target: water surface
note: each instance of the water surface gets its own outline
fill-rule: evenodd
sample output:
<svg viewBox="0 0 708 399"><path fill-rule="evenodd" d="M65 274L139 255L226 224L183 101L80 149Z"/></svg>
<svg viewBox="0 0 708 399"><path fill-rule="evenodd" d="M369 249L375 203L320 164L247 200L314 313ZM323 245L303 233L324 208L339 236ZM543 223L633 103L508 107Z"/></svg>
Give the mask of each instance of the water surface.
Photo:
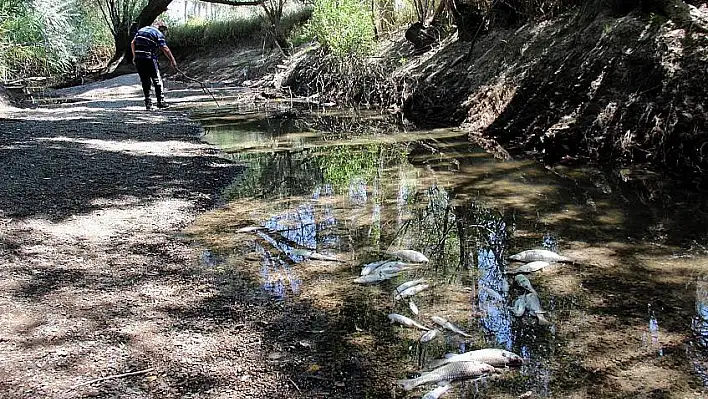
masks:
<svg viewBox="0 0 708 399"><path fill-rule="evenodd" d="M209 267L245 269L273 301L311 306L337 322L315 319L303 331L336 330L337 344L322 339L317 348L335 353L366 372L360 397L419 397L435 386L422 386L408 393L396 387L395 380L410 376L444 354L489 347L511 350L525 358L524 366L478 381L459 382L445 398L583 397L701 397L708 382L708 276L706 242L707 209L701 195L666 184L649 173L627 170L606 173L589 168L545 168L530 160L500 161L471 145L461 130L411 131L395 128L380 116L330 112L304 117L289 113L204 116L205 140L224 148L230 159L248 168L225 192L226 206L196 221L195 236L209 248ZM528 274L551 324L542 326L534 316L515 317L509 308L516 297L525 293L505 271L511 266L506 257L520 250L545 248L575 259L573 264L555 264L539 272ZM352 283L364 264L386 258L385 251L410 248L424 253L431 261L378 285L363 286ZM400 313L432 328L431 315L442 315L473 336L469 339L449 332L427 344L418 343L421 331L388 323L388 313ZM399 283L425 277L431 287L412 298L421 313L413 315L407 300L393 301L392 292ZM297 377L321 372L311 366L292 372ZM317 259L317 255L338 258L339 262Z"/></svg>

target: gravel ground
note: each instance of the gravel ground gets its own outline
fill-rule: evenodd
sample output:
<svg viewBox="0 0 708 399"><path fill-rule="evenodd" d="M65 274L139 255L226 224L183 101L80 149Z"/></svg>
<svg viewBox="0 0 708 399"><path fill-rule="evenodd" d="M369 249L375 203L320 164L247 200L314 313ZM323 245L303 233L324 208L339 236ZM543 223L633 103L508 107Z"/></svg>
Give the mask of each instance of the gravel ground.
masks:
<svg viewBox="0 0 708 399"><path fill-rule="evenodd" d="M0 346L0 398L77 398L81 397L140 398L254 398L297 397L304 393L277 361L281 344L275 339L279 310L238 276L210 274L201 250L180 232L199 214L218 205L220 191L240 173L241 167L219 157L218 150L200 142L200 127L189 120L181 102L205 97L198 90L172 85L169 98L176 103L176 110L147 112L143 108L136 74L86 86L58 91L53 102L33 109L0 108Z"/></svg>

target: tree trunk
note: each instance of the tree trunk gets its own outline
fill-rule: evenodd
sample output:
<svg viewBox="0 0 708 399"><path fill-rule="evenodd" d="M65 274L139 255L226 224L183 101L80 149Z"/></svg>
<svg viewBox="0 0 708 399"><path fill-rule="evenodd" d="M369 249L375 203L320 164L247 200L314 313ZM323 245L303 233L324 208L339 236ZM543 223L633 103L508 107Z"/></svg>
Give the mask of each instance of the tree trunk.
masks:
<svg viewBox="0 0 708 399"><path fill-rule="evenodd" d="M129 26L126 26L118 32L114 38L115 42L115 52L108 65L103 72L107 74L111 73L122 64L128 64L132 62L132 53L130 43L132 39ZM136 21L138 29L152 24L157 18L161 14L165 11L172 0L150 0L148 4L144 7L138 16Z"/></svg>

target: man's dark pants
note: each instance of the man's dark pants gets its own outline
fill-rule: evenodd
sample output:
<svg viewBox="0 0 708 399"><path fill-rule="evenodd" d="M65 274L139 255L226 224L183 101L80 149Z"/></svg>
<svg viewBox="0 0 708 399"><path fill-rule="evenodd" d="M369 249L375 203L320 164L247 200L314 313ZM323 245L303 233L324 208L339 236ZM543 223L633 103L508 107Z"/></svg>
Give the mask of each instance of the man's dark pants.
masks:
<svg viewBox="0 0 708 399"><path fill-rule="evenodd" d="M139 58L135 60L135 65L141 81L144 94L146 107L151 107L152 103L150 97L151 84L155 87L155 92L156 94L158 107L164 104L163 86L159 70L159 66L156 60Z"/></svg>

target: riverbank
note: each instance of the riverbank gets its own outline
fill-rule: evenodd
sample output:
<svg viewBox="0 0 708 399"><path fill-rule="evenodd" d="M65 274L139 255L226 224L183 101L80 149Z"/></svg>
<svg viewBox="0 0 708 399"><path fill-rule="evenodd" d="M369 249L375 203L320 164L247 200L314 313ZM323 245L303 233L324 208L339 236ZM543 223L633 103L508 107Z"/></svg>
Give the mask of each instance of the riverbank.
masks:
<svg viewBox="0 0 708 399"><path fill-rule="evenodd" d="M177 111L145 112L135 74L60 93L61 97L32 109L5 108L0 115L0 157L4 160L0 175L0 393L3 398L162 397L297 397L297 389L268 364L260 344L267 345L268 319L276 316L272 305L257 300L248 286L231 293L253 301L236 302L233 296L219 295L223 280L210 273L202 251L181 233L183 228L219 202L221 192L243 168L220 157L217 149L200 142L201 128L188 119L181 102L205 97L200 91L169 82L170 96ZM233 316L248 307L248 319Z"/></svg>

